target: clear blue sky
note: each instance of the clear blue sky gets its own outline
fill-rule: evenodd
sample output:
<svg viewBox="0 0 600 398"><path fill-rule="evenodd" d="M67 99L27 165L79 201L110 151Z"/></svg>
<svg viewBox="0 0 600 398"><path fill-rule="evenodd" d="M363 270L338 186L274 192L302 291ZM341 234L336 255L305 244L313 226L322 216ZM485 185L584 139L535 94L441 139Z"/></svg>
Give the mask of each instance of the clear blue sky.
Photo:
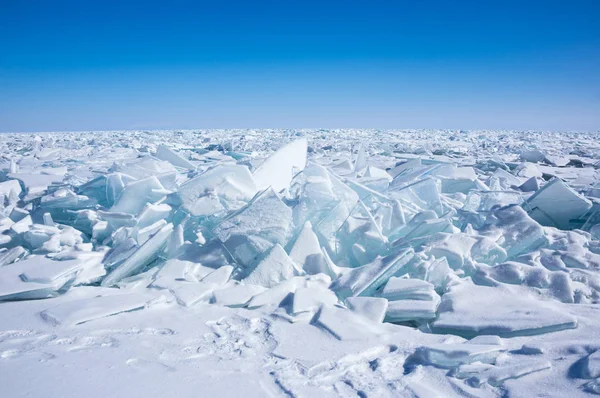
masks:
<svg viewBox="0 0 600 398"><path fill-rule="evenodd" d="M55 1L39 0L0 0L0 131L44 131L108 129L274 127L487 128L600 130L600 0L583 0L372 1L185 1L143 2L100 0Z"/></svg>

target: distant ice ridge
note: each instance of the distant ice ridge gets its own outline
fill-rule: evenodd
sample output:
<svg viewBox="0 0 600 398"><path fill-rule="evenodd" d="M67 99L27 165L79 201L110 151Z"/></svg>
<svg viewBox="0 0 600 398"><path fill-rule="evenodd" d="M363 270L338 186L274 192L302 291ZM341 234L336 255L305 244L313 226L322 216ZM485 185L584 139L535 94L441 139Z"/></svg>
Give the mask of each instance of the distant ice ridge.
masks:
<svg viewBox="0 0 600 398"><path fill-rule="evenodd" d="M94 288L98 295L56 305L50 300L40 316L49 324L76 326L110 316L143 310L163 302L190 309L203 303L252 310L297 324L309 324L344 342L388 333L392 324L426 333L453 335L448 343L419 347L404 366L408 372L419 365L450 369L450 376L473 387L498 387L507 381L552 368L552 363L534 357L521 361L504 347L503 338L526 337L578 328L578 317L564 310L563 304L600 305L600 135L575 133L330 130L220 130L214 131L59 133L2 135L0 141L3 156L0 189L0 301L46 299ZM589 354L586 364L589 392L600 392L597 354Z"/></svg>

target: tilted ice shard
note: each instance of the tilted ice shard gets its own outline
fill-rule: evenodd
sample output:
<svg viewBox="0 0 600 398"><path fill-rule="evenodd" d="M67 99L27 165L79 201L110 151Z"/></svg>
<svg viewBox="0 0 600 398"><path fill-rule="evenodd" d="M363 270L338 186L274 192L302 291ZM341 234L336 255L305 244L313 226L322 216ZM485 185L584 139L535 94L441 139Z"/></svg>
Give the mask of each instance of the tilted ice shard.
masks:
<svg viewBox="0 0 600 398"><path fill-rule="evenodd" d="M141 180L130 183L126 186L114 205L110 209L111 212L122 213L127 213L137 215L144 207L148 203L153 203L165 197L170 191L166 190L156 176L152 176Z"/></svg>
<svg viewBox="0 0 600 398"><path fill-rule="evenodd" d="M281 245L275 244L268 253L249 274L249 276L244 279L244 283L262 286L265 287L270 288L282 282L291 278L297 272L293 262L282 247Z"/></svg>
<svg viewBox="0 0 600 398"><path fill-rule="evenodd" d="M294 175L301 171L305 168L307 160L307 140L303 138L292 142L282 147L264 161L253 173L254 180L258 190L263 190L269 187L278 192L289 187Z"/></svg>
<svg viewBox="0 0 600 398"><path fill-rule="evenodd" d="M258 191L252 175L246 166L240 165L219 165L208 170L194 178L184 183L180 188L178 194L181 198L183 203L182 208L189 212L192 216L208 216L224 210L229 211L236 210L245 205Z"/></svg>
<svg viewBox="0 0 600 398"><path fill-rule="evenodd" d="M140 270L146 265L152 261L163 248L167 241L173 230L173 224L168 224L166 225L147 241L125 261L114 269L102 282L102 286L113 286L122 279L135 273Z"/></svg>
<svg viewBox="0 0 600 398"><path fill-rule="evenodd" d="M412 249L406 249L385 257L379 257L369 264L357 268L344 270L342 274L338 279L334 281L331 287L337 294L342 299L353 296L366 296L373 295L378 288L387 282L387 280L401 268L408 263L414 253Z"/></svg>
<svg viewBox="0 0 600 398"><path fill-rule="evenodd" d="M290 251L290 258L305 272L309 274L328 273L327 265L317 237L313 231L311 221L307 221L302 228Z"/></svg>
<svg viewBox="0 0 600 398"><path fill-rule="evenodd" d="M526 201L523 206L527 211L531 217L543 225L550 226L554 226L561 229L571 229L578 226L576 219L581 216L592 207L592 203L587 199L581 196L561 180L557 178L555 178L544 186Z"/></svg>
<svg viewBox="0 0 600 398"><path fill-rule="evenodd" d="M286 205L281 200L272 189L268 189L254 196L248 205L224 219L213 231L216 237L222 242L241 265L246 268L252 265L260 254L264 253L276 244L285 245L290 234L292 218L292 210Z"/></svg>
<svg viewBox="0 0 600 398"><path fill-rule="evenodd" d="M195 166L186 159L165 145L160 144L156 152L155 157L162 160L167 161L173 165L185 169L195 169Z"/></svg>

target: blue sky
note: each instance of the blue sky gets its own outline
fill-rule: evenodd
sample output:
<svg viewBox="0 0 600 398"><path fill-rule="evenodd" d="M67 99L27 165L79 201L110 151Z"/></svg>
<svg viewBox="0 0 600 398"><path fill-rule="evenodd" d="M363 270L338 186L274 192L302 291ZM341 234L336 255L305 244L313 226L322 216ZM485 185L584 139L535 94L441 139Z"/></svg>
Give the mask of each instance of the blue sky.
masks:
<svg viewBox="0 0 600 398"><path fill-rule="evenodd" d="M312 127L600 130L600 1L565 0L417 1L194 1L35 1L0 0L0 131L40 131L173 128Z"/></svg>

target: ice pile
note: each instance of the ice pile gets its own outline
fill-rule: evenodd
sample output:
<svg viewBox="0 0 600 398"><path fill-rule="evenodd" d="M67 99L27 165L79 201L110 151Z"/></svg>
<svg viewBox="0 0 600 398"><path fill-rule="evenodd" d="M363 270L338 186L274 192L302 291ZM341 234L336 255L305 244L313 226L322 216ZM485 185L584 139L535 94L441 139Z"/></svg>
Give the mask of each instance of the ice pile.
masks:
<svg viewBox="0 0 600 398"><path fill-rule="evenodd" d="M117 313L145 308L158 298L157 293L187 308L203 303L253 309L294 322L310 322L342 340L380 333L383 321L476 340L425 348L417 354L419 362L453 370L454 377L495 386L506 380L548 368L548 363L496 361L501 345L487 335L506 337L535 335L577 327L577 319L556 309L555 302L595 304L600 301L600 201L598 197L598 147L589 136L575 136L583 144L568 153L546 153L519 145L516 133L489 133L485 142L475 134L439 132L443 144L436 148L415 145L426 132L404 132L412 138L410 142L391 132L361 140L361 131L351 141L347 132L329 131L217 132L103 134L99 136L15 135L3 141L4 159L0 194L0 301L50 298L85 285L99 288L99 297L49 308L41 313L48 322L74 325ZM590 373L596 374L596 360L591 358ZM105 295L106 287L120 294Z"/></svg>

